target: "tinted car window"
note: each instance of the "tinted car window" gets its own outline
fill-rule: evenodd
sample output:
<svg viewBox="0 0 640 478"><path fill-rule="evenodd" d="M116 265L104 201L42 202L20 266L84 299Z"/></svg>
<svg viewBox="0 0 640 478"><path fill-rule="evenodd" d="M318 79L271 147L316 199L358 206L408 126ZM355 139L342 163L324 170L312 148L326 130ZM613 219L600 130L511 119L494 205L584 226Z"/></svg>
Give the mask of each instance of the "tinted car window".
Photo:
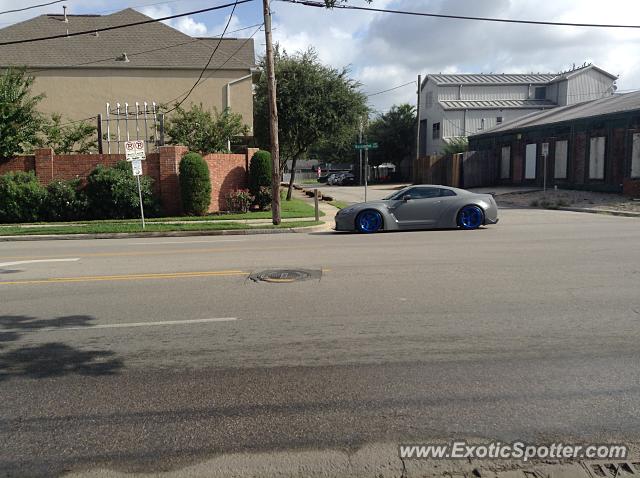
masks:
<svg viewBox="0 0 640 478"><path fill-rule="evenodd" d="M446 197L452 196L456 196L456 193L453 191L446 189L441 189L441 196Z"/></svg>
<svg viewBox="0 0 640 478"><path fill-rule="evenodd" d="M405 193L410 195L414 199L424 199L431 198L440 197L441 193L439 188L421 187L416 187L410 190L410 192Z"/></svg>

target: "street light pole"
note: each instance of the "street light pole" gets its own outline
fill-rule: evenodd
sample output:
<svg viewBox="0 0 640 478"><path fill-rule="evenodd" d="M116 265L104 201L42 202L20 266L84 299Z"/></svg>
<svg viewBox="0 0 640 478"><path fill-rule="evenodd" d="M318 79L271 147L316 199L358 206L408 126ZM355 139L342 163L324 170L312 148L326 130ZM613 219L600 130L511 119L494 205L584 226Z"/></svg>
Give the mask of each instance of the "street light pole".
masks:
<svg viewBox="0 0 640 478"><path fill-rule="evenodd" d="M274 59L270 9L269 4L269 0L263 0L263 9L266 45L266 66L268 82L269 111L270 125L270 134L272 165L272 221L274 225L279 225L281 221L280 194L280 166L279 149L278 126L278 117L276 96L275 64Z"/></svg>

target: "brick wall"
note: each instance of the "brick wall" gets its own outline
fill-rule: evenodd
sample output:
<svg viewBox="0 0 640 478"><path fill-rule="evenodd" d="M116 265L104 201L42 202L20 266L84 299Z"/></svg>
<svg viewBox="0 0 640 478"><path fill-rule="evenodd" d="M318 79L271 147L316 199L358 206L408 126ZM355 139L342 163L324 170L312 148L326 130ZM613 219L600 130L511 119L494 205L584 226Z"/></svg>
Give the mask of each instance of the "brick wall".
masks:
<svg viewBox="0 0 640 478"><path fill-rule="evenodd" d="M34 171L40 182L45 185L54 180L85 179L97 165L112 166L125 159L125 155L111 154L87 154L55 155L51 149L37 149L32 156L22 156L6 160L0 159L0 175L12 171ZM154 191L160 199L165 215L178 215L181 211L180 188L178 174L179 163L182 157L188 150L185 146L165 146L159 148L159 153L149 153L143 164L143 174L154 179ZM212 154L204 157L209 167L212 185L212 198L209 212L215 212L226 209L226 195L233 190L247 187L248 179L248 162L256 149L248 149L246 154Z"/></svg>
<svg viewBox="0 0 640 478"><path fill-rule="evenodd" d="M640 179L628 179L628 178L623 181L623 194L635 198L640 198Z"/></svg>

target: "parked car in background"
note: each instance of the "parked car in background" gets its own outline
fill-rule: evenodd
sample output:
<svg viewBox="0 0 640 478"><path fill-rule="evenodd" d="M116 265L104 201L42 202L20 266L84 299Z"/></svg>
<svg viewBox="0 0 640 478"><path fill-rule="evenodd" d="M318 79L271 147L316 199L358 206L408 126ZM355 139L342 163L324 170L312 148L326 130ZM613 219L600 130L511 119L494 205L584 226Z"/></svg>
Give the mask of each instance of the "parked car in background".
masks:
<svg viewBox="0 0 640 478"><path fill-rule="evenodd" d="M337 180L337 184L341 186L355 185L356 184L356 180L355 176L351 173L343 173Z"/></svg>

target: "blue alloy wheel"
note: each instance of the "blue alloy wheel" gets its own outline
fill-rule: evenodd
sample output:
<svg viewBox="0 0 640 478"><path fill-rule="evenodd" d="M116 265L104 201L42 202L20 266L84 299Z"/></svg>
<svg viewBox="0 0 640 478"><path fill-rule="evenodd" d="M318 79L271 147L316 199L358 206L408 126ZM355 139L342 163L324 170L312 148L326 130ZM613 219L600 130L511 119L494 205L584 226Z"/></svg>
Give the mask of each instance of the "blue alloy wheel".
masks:
<svg viewBox="0 0 640 478"><path fill-rule="evenodd" d="M468 205L461 209L458 216L458 225L463 229L476 229L481 226L483 222L484 216L483 212L480 207L473 205Z"/></svg>
<svg viewBox="0 0 640 478"><path fill-rule="evenodd" d="M356 219L356 227L359 232L368 233L373 233L379 231L382 227L383 221L380 212L373 210L365 210L358 215Z"/></svg>

